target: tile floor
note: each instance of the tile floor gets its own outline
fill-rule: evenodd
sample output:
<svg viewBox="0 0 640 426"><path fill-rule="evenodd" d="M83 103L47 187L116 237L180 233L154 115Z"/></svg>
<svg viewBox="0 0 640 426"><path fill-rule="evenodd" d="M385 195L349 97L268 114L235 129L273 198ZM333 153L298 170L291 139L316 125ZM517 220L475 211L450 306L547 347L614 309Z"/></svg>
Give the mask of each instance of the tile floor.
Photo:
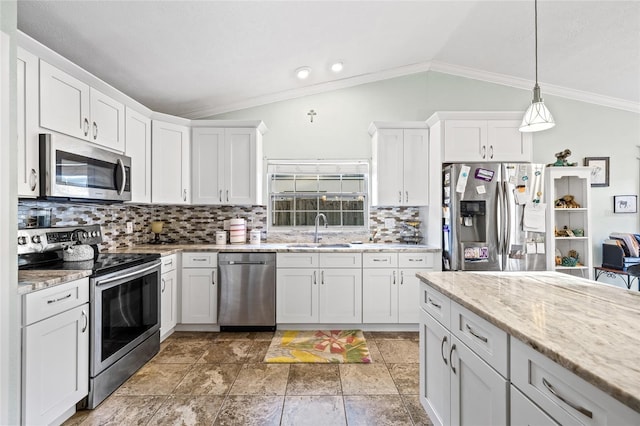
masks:
<svg viewBox="0 0 640 426"><path fill-rule="evenodd" d="M64 425L323 425L432 425L419 402L418 333L365 332L373 364L267 364L262 362L274 333L211 333L177 332L162 343L160 352L97 408L91 411L79 411Z"/></svg>

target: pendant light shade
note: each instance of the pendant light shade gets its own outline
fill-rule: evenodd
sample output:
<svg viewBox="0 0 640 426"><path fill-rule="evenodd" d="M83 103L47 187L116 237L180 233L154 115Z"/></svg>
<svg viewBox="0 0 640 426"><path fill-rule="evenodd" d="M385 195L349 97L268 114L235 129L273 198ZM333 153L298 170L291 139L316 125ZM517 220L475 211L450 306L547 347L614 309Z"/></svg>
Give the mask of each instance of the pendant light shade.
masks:
<svg viewBox="0 0 640 426"><path fill-rule="evenodd" d="M545 130L555 126L555 122L552 115L546 106L540 94L540 88L538 84L537 38L537 0L534 1L535 15L535 76L536 80L533 92L533 99L531 104L525 113L523 120L519 129L522 132L533 132Z"/></svg>

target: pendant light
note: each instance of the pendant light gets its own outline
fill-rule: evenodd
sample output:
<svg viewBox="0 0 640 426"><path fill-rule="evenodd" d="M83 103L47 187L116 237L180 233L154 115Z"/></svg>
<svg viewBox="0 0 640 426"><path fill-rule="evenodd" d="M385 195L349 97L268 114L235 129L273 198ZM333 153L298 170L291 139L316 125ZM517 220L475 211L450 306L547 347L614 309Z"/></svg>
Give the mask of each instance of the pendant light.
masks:
<svg viewBox="0 0 640 426"><path fill-rule="evenodd" d="M545 105L540 93L540 88L538 84L538 58L537 35L537 0L534 0L535 14L535 85L533 91L533 99L531 104L525 113L519 130L522 132L533 132L545 130L555 126L555 122L549 110Z"/></svg>

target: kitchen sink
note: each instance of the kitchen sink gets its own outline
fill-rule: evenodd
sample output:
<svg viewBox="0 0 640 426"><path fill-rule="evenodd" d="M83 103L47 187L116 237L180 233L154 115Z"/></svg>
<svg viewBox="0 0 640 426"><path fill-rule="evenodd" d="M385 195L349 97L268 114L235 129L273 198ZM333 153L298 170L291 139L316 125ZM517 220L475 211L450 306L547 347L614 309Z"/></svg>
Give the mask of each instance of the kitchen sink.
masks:
<svg viewBox="0 0 640 426"><path fill-rule="evenodd" d="M345 243L325 243L321 244L315 243L293 243L288 245L285 247L292 248L347 248L351 247L351 244Z"/></svg>

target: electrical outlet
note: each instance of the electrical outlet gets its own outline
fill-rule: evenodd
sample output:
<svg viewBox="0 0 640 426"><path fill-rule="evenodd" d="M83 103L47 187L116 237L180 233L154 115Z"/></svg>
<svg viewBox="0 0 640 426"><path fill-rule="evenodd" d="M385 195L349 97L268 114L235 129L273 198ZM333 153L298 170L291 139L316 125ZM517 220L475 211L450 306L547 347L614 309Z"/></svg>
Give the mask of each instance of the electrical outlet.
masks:
<svg viewBox="0 0 640 426"><path fill-rule="evenodd" d="M126 233L128 234L132 234L133 232L133 222L126 222Z"/></svg>
<svg viewBox="0 0 640 426"><path fill-rule="evenodd" d="M395 228L395 219L393 218L385 218L384 220L384 224L385 228L390 229L391 229Z"/></svg>

